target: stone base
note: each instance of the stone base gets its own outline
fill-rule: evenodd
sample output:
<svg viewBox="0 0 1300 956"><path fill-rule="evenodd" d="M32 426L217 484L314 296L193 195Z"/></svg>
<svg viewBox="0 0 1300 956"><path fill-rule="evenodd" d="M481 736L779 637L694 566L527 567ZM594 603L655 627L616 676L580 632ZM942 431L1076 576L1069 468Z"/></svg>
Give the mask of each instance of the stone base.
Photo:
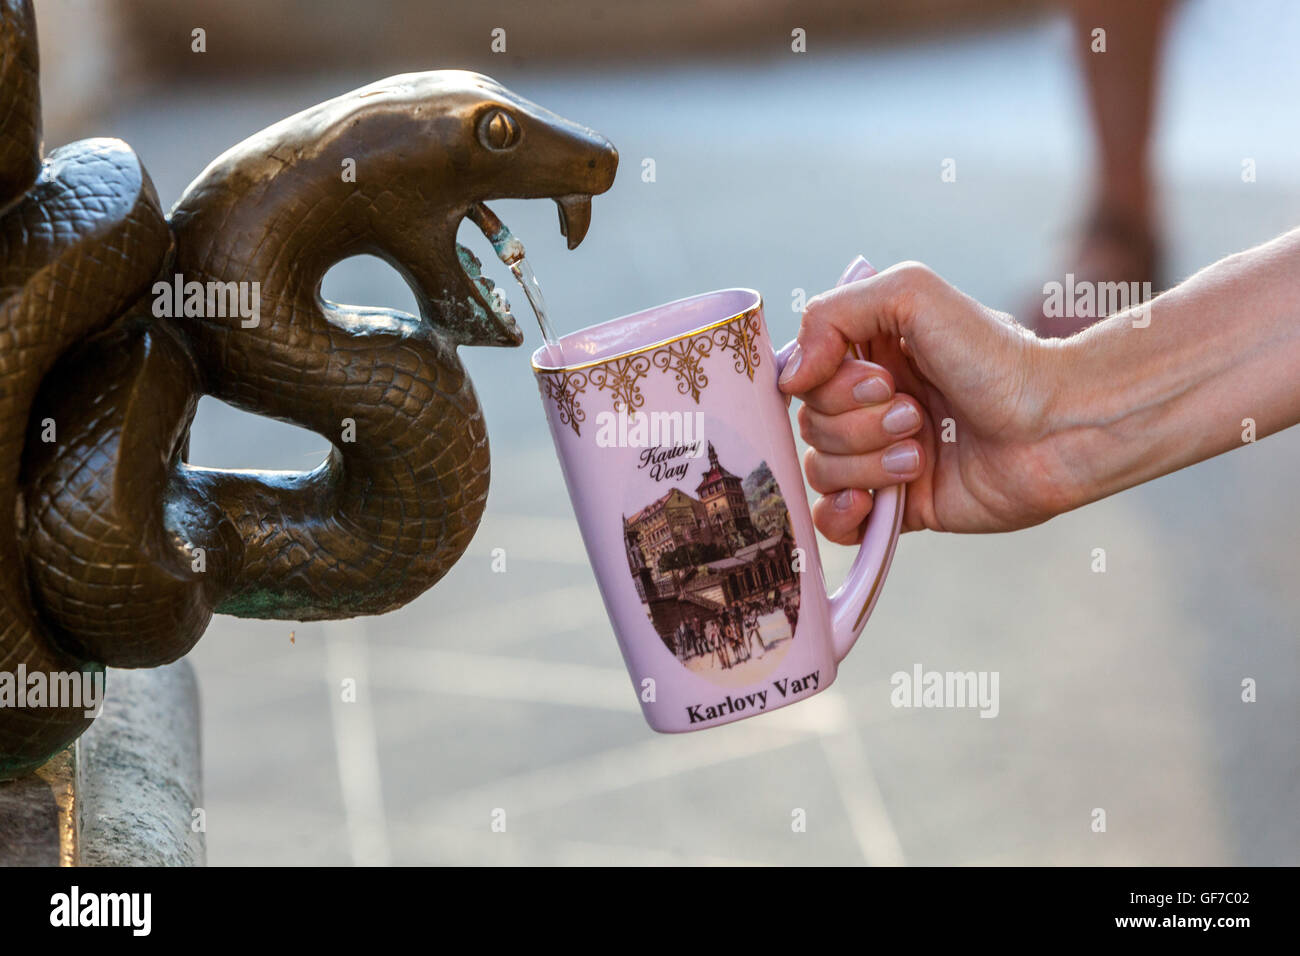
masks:
<svg viewBox="0 0 1300 956"><path fill-rule="evenodd" d="M203 865L205 861L204 815L202 811L198 692L193 667L185 660L164 667L146 670L109 669L106 680L107 699L102 714L79 740L28 777L0 784L0 865L127 866Z"/></svg>

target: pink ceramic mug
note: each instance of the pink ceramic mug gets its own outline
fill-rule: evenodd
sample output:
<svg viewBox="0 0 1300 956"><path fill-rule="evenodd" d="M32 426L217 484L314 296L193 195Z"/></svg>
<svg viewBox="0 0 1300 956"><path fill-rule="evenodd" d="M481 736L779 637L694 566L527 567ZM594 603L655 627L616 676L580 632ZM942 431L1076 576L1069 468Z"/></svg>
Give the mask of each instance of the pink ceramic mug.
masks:
<svg viewBox="0 0 1300 956"><path fill-rule="evenodd" d="M898 539L905 489L890 488L877 492L860 549L843 586L828 598L803 480L778 374L794 343L774 353L763 319L761 296L750 289L728 289L687 298L582 330L560 339L560 358L544 347L532 356L551 431L588 553L624 658L649 725L661 733L703 729L779 708L828 688L875 605ZM874 271L859 258L839 281L861 279Z"/></svg>

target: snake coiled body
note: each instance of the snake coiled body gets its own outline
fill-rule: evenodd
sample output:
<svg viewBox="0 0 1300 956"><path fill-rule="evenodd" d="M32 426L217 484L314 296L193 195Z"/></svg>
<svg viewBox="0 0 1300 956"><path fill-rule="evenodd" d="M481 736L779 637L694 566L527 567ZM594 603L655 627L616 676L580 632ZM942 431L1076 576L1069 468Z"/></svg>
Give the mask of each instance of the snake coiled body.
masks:
<svg viewBox="0 0 1300 956"><path fill-rule="evenodd" d="M606 140L517 97L483 76L451 71L396 76L311 108L248 138L211 163L164 218L142 166L127 146L111 140L77 143L41 161L25 115L36 116L34 86L9 85L10 72L35 79L34 41L25 4L4 0L4 103L0 103L0 183L11 198L0 219L0 467L0 671L61 672L160 665L184 655L201 636L213 613L306 620L384 613L413 599L444 575L469 544L485 505L489 474L487 431L474 390L455 349L461 345L517 345L522 336L454 235L473 206L491 198L557 198L573 246L587 228L581 200L610 186L618 158ZM332 453L312 472L276 473L201 468L184 461L197 400L204 394L311 430L331 440ZM89 721L79 709L0 708L0 779L37 765L82 731ZM408 280L420 315L326 303L318 290L327 269L358 253L383 257ZM177 314L157 306L166 286L176 282L258 285L258 320L209 308Z"/></svg>

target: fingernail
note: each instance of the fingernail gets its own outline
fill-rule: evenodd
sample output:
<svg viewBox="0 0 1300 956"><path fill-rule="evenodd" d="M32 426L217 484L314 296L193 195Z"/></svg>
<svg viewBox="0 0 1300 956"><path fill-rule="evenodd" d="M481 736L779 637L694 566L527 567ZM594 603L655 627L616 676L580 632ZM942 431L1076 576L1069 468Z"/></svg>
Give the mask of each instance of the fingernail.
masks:
<svg viewBox="0 0 1300 956"><path fill-rule="evenodd" d="M842 491L836 495L833 501L833 505L836 510L843 511L847 510L852 506L853 500L853 492L851 489Z"/></svg>
<svg viewBox="0 0 1300 956"><path fill-rule="evenodd" d="M800 365L802 357L802 350L801 345L796 344L790 355L782 372L779 378L779 384L785 384L795 375Z"/></svg>
<svg viewBox="0 0 1300 956"><path fill-rule="evenodd" d="M894 403L884 416L882 420L882 427L891 434L903 434L917 427L920 423L920 417L915 407L908 403L900 401Z"/></svg>
<svg viewBox="0 0 1300 956"><path fill-rule="evenodd" d="M852 395L855 400L864 405L877 404L888 400L891 395L890 386L880 377L870 377L853 386Z"/></svg>
<svg viewBox="0 0 1300 956"><path fill-rule="evenodd" d="M882 456L882 463L886 472L896 476L905 476L914 472L919 464L919 453L916 446L909 444L892 447L886 450Z"/></svg>

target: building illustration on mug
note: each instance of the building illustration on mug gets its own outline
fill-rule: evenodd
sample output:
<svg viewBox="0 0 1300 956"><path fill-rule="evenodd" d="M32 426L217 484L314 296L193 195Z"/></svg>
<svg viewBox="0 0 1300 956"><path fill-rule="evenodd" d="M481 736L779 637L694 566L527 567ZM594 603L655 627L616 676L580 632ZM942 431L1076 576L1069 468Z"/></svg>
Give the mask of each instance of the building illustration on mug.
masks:
<svg viewBox="0 0 1300 956"><path fill-rule="evenodd" d="M799 611L799 575L794 567L795 546L787 507L768 465L760 460L743 479L723 466L711 441L703 473L692 468L678 485L623 519L624 542L634 586L656 632L669 650L687 668L723 685L743 685L762 678L775 668L793 640Z"/></svg>

